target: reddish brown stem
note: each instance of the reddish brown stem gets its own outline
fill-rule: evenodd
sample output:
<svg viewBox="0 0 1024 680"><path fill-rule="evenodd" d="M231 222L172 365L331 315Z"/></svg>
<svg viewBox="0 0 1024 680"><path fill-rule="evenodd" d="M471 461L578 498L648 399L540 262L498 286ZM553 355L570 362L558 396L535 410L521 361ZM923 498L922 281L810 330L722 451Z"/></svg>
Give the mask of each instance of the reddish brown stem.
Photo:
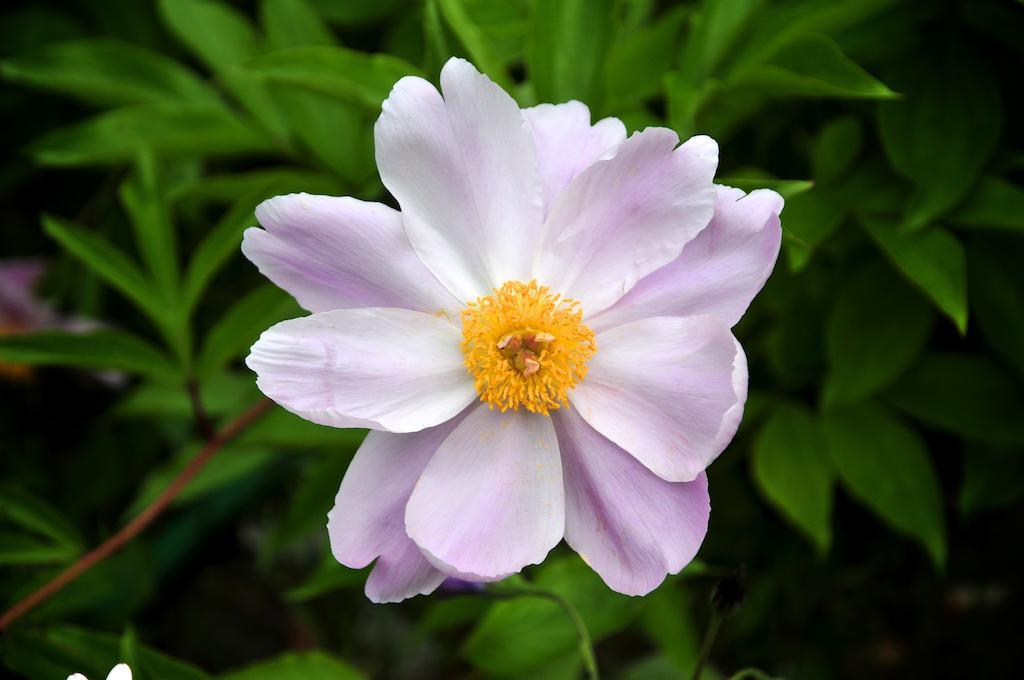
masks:
<svg viewBox="0 0 1024 680"><path fill-rule="evenodd" d="M205 465L222 447L265 413L272 403L268 400L261 400L214 435L184 469L156 499L119 531L38 589L14 605L0 616L0 630L5 630L13 622L56 593L96 564L111 555L135 537L157 518Z"/></svg>

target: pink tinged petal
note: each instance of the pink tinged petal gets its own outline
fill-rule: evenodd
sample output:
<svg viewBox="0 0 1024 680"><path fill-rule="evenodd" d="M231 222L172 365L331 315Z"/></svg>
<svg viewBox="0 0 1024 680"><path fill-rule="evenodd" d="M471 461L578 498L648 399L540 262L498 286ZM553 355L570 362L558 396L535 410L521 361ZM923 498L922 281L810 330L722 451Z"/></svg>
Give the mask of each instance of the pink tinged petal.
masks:
<svg viewBox="0 0 1024 680"><path fill-rule="evenodd" d="M736 353L733 360L732 375L732 385L736 401L726 412L722 419L712 450L723 451L732 440L736 433L742 420L745 404L748 394L748 366L745 353L738 340L734 339Z"/></svg>
<svg viewBox="0 0 1024 680"><path fill-rule="evenodd" d="M588 376L570 393L570 399L586 422L665 480L676 482L692 481L720 454L734 432L740 414L735 409L746 398L746 360L737 361L737 345L728 327L715 317L657 317L624 324L596 335L598 351L588 364Z"/></svg>
<svg viewBox="0 0 1024 680"><path fill-rule="evenodd" d="M575 177L597 160L613 152L613 148L626 139L625 125L617 118L607 118L591 125L589 108L578 100L562 104L545 104L522 110L532 132L537 152L537 158L544 197L544 215L548 214L563 191Z"/></svg>
<svg viewBox="0 0 1024 680"><path fill-rule="evenodd" d="M400 602L413 596L430 594L448 577L445 573L437 569L430 563L412 540L405 538L380 556L367 579L365 586L365 593L368 599L375 603L391 603Z"/></svg>
<svg viewBox="0 0 1024 680"><path fill-rule="evenodd" d="M264 201L255 210L263 229L251 228L245 232L242 251L270 280L294 296L305 309L316 312L355 307L399 307L434 313L442 309L456 318L460 305L420 261L406 237L399 212L383 204L360 201L354 198L291 194Z"/></svg>
<svg viewBox="0 0 1024 680"><path fill-rule="evenodd" d="M708 137L693 137L677 149L678 137L669 129L650 128L634 135L617 147L614 157L593 163L570 183L546 219L542 245L535 264L535 278L553 289L580 301L585 314L592 315L614 304L640 279L675 259L685 244L706 227L713 214L715 193L712 181L717 164L717 144Z"/></svg>
<svg viewBox="0 0 1024 680"><path fill-rule="evenodd" d="M402 78L394 87L375 126L377 164L383 182L401 205L405 228L414 249L437 278L463 302L474 299L506 281L527 279L543 218L541 188L532 136L514 99L462 59L450 59L441 72L442 96L428 81L413 77Z"/></svg>
<svg viewBox="0 0 1024 680"><path fill-rule="evenodd" d="M265 331L252 349L246 364L258 374L257 383L262 392L285 408L312 422L337 427L365 427L395 432L413 432L442 423L456 415L477 396L471 378L467 375L459 345L462 337L459 329L439 317L404 309L371 308L328 311L282 322Z"/></svg>
<svg viewBox="0 0 1024 680"><path fill-rule="evenodd" d="M595 331L650 316L687 316L709 314L720 316L729 326L735 325L764 284L774 267L781 243L780 214L784 201L775 191L759 190L747 194L735 188L718 186L715 213L709 226L686 245L678 258L644 278L612 307L589 319L588 323Z"/></svg>
<svg viewBox="0 0 1024 680"><path fill-rule="evenodd" d="M564 492L555 431L549 417L522 411L498 412L480 403L439 447L418 481L406 509L406 531L433 563L452 575L469 580L493 580L518 571L527 565L540 563L562 538L564 525Z"/></svg>
<svg viewBox="0 0 1024 680"><path fill-rule="evenodd" d="M49 305L36 296L35 288L45 272L45 264L39 261L27 260L17 260L0 263L0 328L8 330L37 330L52 326L56 321L56 317Z"/></svg>
<svg viewBox="0 0 1024 680"><path fill-rule="evenodd" d="M566 487L566 540L613 590L629 595L645 595L655 589L667 575L677 573L695 557L707 531L710 509L706 475L702 472L692 482L668 482L655 475L633 457L592 428L570 407L555 412L553 417L558 439Z"/></svg>
<svg viewBox="0 0 1024 680"><path fill-rule="evenodd" d="M328 531L333 554L339 562L352 568L362 568L377 560L366 584L366 594L374 602L396 602L415 595L431 593L446 577L432 566L406 534L404 522L406 504L418 478L440 444L462 419L457 417L445 423L416 433L402 434L370 432L356 454L342 482L333 507L328 516Z"/></svg>

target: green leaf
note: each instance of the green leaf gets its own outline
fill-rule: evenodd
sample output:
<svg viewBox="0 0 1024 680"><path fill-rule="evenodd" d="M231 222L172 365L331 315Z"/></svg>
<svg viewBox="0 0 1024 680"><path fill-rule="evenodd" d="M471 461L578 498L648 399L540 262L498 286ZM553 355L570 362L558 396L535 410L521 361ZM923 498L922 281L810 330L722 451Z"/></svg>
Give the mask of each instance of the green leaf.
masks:
<svg viewBox="0 0 1024 680"><path fill-rule="evenodd" d="M177 245L172 216L164 196L157 186L155 161L151 155L144 154L139 158L139 170L123 182L120 188L120 198L132 224L138 249L151 274L161 298L167 303L174 303L177 297L178 275Z"/></svg>
<svg viewBox="0 0 1024 680"><path fill-rule="evenodd" d="M213 0L160 0L159 7L163 20L173 34L193 51L207 66L214 68L235 63L256 53L258 37L253 27L244 14L224 3Z"/></svg>
<svg viewBox="0 0 1024 680"><path fill-rule="evenodd" d="M306 542L313 536L323 535L324 521L332 507L342 479L357 447L353 445L308 458L301 479L292 487L287 508L283 516L261 545L260 558L265 563L284 547ZM329 580L340 580L334 570L326 570L330 573L325 577ZM331 557L334 566L341 566ZM319 580L316 575L310 580ZM342 571L352 571L344 567Z"/></svg>
<svg viewBox="0 0 1024 680"><path fill-rule="evenodd" d="M113 110L75 124L53 130L31 145L30 150L36 162L49 166L117 165L133 160L140 149L147 149L162 157L223 156L259 154L275 151L274 146L268 138L249 127L223 108L203 106L162 105L143 105Z"/></svg>
<svg viewBox="0 0 1024 680"><path fill-rule="evenodd" d="M100 369L112 369L148 376L159 381L176 382L182 380L179 371L166 355L148 343L123 331L99 330L86 333L73 333L50 331L11 335L0 337L0 360L18 364L70 366Z"/></svg>
<svg viewBox="0 0 1024 680"><path fill-rule="evenodd" d="M694 667L699 656L701 641L701 633L693 617L693 603L688 591L681 582L670 580L644 598L644 606L639 623L645 633L665 656L677 674L688 677ZM658 677L672 677L667 674Z"/></svg>
<svg viewBox="0 0 1024 680"><path fill-rule="evenodd" d="M471 16L463 0L434 0L440 8L442 16L455 35L466 49L471 60L478 69L507 91L511 90L511 82L504 67L493 50L493 43Z"/></svg>
<svg viewBox="0 0 1024 680"><path fill-rule="evenodd" d="M574 98L599 109L603 96L601 78L612 32L612 0L534 0L532 16L532 30L528 51L528 67L538 101L560 103Z"/></svg>
<svg viewBox="0 0 1024 680"><path fill-rule="evenodd" d="M982 178L958 209L949 216L949 222L958 225L982 229L1003 230L1018 233L1024 233L1024 190L1020 186L1002 178L990 175Z"/></svg>
<svg viewBox="0 0 1024 680"><path fill-rule="evenodd" d="M201 178L180 183L169 192L169 197L173 202L186 201L208 202L229 205L237 201L241 195L267 196L304 191L314 194L340 194L342 188L337 179L325 173L302 169L285 167L268 168L224 175L206 175Z"/></svg>
<svg viewBox="0 0 1024 680"><path fill-rule="evenodd" d="M359 429L344 429L320 426L282 409L274 409L248 428L235 440L240 444L251 445L270 448L274 450L287 449L325 449L336 452L340 449L355 449L365 437L367 431Z"/></svg>
<svg viewBox="0 0 1024 680"><path fill-rule="evenodd" d="M167 320L167 312L151 283L132 260L102 236L55 217L42 216L43 229L68 252L88 266L91 270L133 302L148 316L159 324Z"/></svg>
<svg viewBox="0 0 1024 680"><path fill-rule="evenodd" d="M827 552L831 539L831 519L833 495L833 470L823 435L814 416L803 407L787 404L779 405L760 431L754 443L752 465L753 476L766 500L810 539L821 554Z"/></svg>
<svg viewBox="0 0 1024 680"><path fill-rule="evenodd" d="M912 227L922 227L960 202L968 193L996 147L1002 125L1002 109L997 82L990 66L976 56L976 52L950 50L945 54L934 55L901 64L890 80L906 95L901 101L883 104L879 110L880 133L885 150L893 166L913 182L917 190L917 201L912 205L908 223Z"/></svg>
<svg viewBox="0 0 1024 680"><path fill-rule="evenodd" d="M341 100L360 105L374 112L379 112L381 104L397 81L407 75L419 75L417 69L398 58L385 54L368 54L341 47L323 46L306 46L286 49L259 56L247 62L244 67L248 73L267 82L291 84L335 97Z"/></svg>
<svg viewBox="0 0 1024 680"><path fill-rule="evenodd" d="M46 502L23 489L12 486L0 487L0 517L6 522L49 539L53 543L76 551L81 549L83 544L80 534L59 512Z"/></svg>
<svg viewBox="0 0 1024 680"><path fill-rule="evenodd" d="M894 529L920 541L936 564L941 567L946 560L946 545L941 490L938 479L924 444L917 433L886 412L875 407L862 407L858 409L828 414L823 423L829 449L841 482L850 493Z"/></svg>
<svg viewBox="0 0 1024 680"><path fill-rule="evenodd" d="M283 85L278 83L272 89L287 126L313 157L317 158L328 168L356 185L364 185L373 175L373 135L369 116L359 108L330 96L293 85ZM273 49L320 45L329 46L336 42L329 28L313 7L305 0L265 0L261 5L262 23Z"/></svg>
<svg viewBox="0 0 1024 680"><path fill-rule="evenodd" d="M198 378L202 380L218 372L231 361L243 356L263 331L281 320L303 315L302 311L291 297L272 284L265 284L237 301L207 334L197 360L195 369Z"/></svg>
<svg viewBox="0 0 1024 680"><path fill-rule="evenodd" d="M254 27L245 15L227 4L211 0L160 0L159 7L161 16L169 31L198 56L217 76L238 100L270 131L277 137L286 137L289 132L276 103L270 92L247 74L235 67L260 52L259 37Z"/></svg>
<svg viewBox="0 0 1024 680"><path fill-rule="evenodd" d="M36 50L4 60L0 65L0 73L6 80L69 95L91 104L106 106L151 103L177 103L183 101L200 104L216 105L219 101L215 91L189 69L163 55L129 43L107 38L91 38L50 44Z"/></svg>
<svg viewBox="0 0 1024 680"><path fill-rule="evenodd" d="M763 62L774 54L813 33L836 35L860 24L896 4L900 0L833 0L829 2L821 2L817 0L791 0L787 2L769 2L757 15L757 21L750 24L751 31L741 46L736 61L739 68L751 63Z"/></svg>
<svg viewBox="0 0 1024 680"><path fill-rule="evenodd" d="M923 349L930 335L933 317L927 302L884 264L876 261L864 267L848 279L836 297L826 328L826 341L830 369L825 385L824 398L827 405L862 402L891 383L909 367Z"/></svg>
<svg viewBox="0 0 1024 680"><path fill-rule="evenodd" d="M88 677L103 678L115 664L125 661L120 636L64 624L60 624L43 629L36 627L21 627L13 629L4 639L4 660L7 667L32 678L63 678L75 673L87 673ZM142 644L136 644L137 657L142 668L132 667L139 678L142 673L160 680L204 680L207 676L196 667L168 656Z"/></svg>
<svg viewBox="0 0 1024 680"><path fill-rule="evenodd" d="M735 45L738 38L763 4L763 0L704 0L691 19L691 30L684 43L680 64L682 79L689 87L702 81L715 72L720 63Z"/></svg>
<svg viewBox="0 0 1024 680"><path fill-rule="evenodd" d="M672 65L678 39L688 12L688 8L676 8L662 17L653 25L640 27L613 44L607 58L606 71L606 90L617 111L661 93L664 83L665 75Z"/></svg>
<svg viewBox="0 0 1024 680"><path fill-rule="evenodd" d="M48 504L23 490L12 486L0 489L0 557L0 565L32 565L53 564L64 565L71 562L81 554L83 545L79 534L63 516ZM16 531L7 530L8 525L14 527Z"/></svg>
<svg viewBox="0 0 1024 680"><path fill-rule="evenodd" d="M9 566L54 564L65 565L71 562L79 555L79 551L68 546L56 544L37 537L20 533L0 530L0 565Z"/></svg>
<svg viewBox="0 0 1024 680"><path fill-rule="evenodd" d="M838 179L852 164L860 153L863 143L863 127L858 118L851 116L846 116L832 121L824 127L815 142L812 152L812 161L813 175L816 182L825 183Z"/></svg>
<svg viewBox="0 0 1024 680"><path fill-rule="evenodd" d="M273 90L282 94L280 103L286 120L310 156L316 159L326 168L348 181L350 185L360 189L375 179L372 119L363 108L322 93L308 90L294 85L276 84Z"/></svg>
<svg viewBox="0 0 1024 680"><path fill-rule="evenodd" d="M895 98L896 94L866 71L848 58L834 41L824 35L810 35L799 38L784 46L769 59L739 71L730 82L730 86L762 92L774 97L784 96L883 99Z"/></svg>
<svg viewBox="0 0 1024 680"><path fill-rule="evenodd" d="M944 229L932 228L925 232L913 233L901 229L893 222L875 218L864 218L861 223L901 273L927 295L941 312L952 320L962 334L966 332L968 316L967 311L967 289L966 258L963 246L957 238Z"/></svg>
<svg viewBox="0 0 1024 680"><path fill-rule="evenodd" d="M577 632L566 613L557 603L544 598L527 596L495 603L470 635L464 649L465 655L473 665L485 672L500 675L522 674L573 651L577 645ZM586 624L592 639L597 641L625 627L639 611L640 601L615 593L607 588L598 576L579 559L574 556L560 559L549 559L537 569L537 579L531 586L554 592L567 600L576 608Z"/></svg>
<svg viewBox="0 0 1024 680"><path fill-rule="evenodd" d="M310 0L311 4L315 6L325 18L336 24L344 26L352 26L361 28L368 24L378 21L394 13L408 4L408 0L348 0L342 3L335 0Z"/></svg>
<svg viewBox="0 0 1024 680"><path fill-rule="evenodd" d="M1024 282L1016 240L1005 243L998 241L991 245L975 240L968 251L969 263L969 286L972 291L974 319L989 344L1024 376Z"/></svg>
<svg viewBox="0 0 1024 680"><path fill-rule="evenodd" d="M173 504L177 506L191 502L260 472L275 459L275 453L267 449L231 443L226 445L209 460L189 483L174 499ZM135 516L160 496L170 484L195 457L203 445L196 443L185 448L166 464L150 473L142 483L134 500L125 512L125 516Z"/></svg>
<svg viewBox="0 0 1024 680"><path fill-rule="evenodd" d="M262 0L260 7L261 24L266 34L271 48L276 49L305 45L330 45L336 42L330 28L319 14L314 6L305 0Z"/></svg>
<svg viewBox="0 0 1024 680"><path fill-rule="evenodd" d="M308 652L290 652L219 676L221 680L362 680L365 676L341 660L323 651L312 651Z"/></svg>
<svg viewBox="0 0 1024 680"><path fill-rule="evenodd" d="M1020 406L1024 401L1024 390L1002 366L986 356L969 354L945 353L926 354L886 395L887 399L899 409L939 430L998 445L1024 445L1024 421L1020 417Z"/></svg>
<svg viewBox="0 0 1024 680"><path fill-rule="evenodd" d="M815 250L835 232L847 216L848 210L837 198L833 192L819 186L815 186L809 190L786 199L783 222L784 235L791 237L787 241L787 252L791 268L795 272L800 271L809 261Z"/></svg>
<svg viewBox="0 0 1024 680"><path fill-rule="evenodd" d="M179 385L153 382L140 385L127 394L117 405L114 412L120 418L147 418L159 421L181 421L191 423L194 417L192 402L185 390ZM198 383L203 405L209 416L218 417L240 412L259 397L252 374L247 371L243 373L220 373Z"/></svg>
<svg viewBox="0 0 1024 680"><path fill-rule="evenodd" d="M232 256L240 253L240 246L244 229L256 224L255 211L256 205L267 196L264 187L257 186L247 193L241 195L196 247L186 269L183 286L183 296L185 309L190 310L195 307L211 280Z"/></svg>
<svg viewBox="0 0 1024 680"><path fill-rule="evenodd" d="M965 448L963 480L958 493L958 504L960 512L964 515L971 515L981 512L1006 508L1020 501L1024 496L1024 486L1019 482L1024 476L1024 457L1019 450L1009 450L972 445Z"/></svg>

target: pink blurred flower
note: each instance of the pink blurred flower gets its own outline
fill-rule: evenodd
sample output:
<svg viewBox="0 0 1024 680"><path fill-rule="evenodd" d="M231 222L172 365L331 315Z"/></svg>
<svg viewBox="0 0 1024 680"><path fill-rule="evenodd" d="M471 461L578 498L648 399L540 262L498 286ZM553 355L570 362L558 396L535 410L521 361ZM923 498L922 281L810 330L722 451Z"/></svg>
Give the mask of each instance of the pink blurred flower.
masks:
<svg viewBox="0 0 1024 680"><path fill-rule="evenodd" d="M682 143L671 129L649 128L627 138L623 123L610 117L591 125L588 108L579 102L520 109L508 95L464 60L452 59L441 72L441 93L421 78L402 78L394 88L375 127L377 161L382 179L402 209L352 199L299 194L273 198L256 209L261 226L246 231L242 250L266 276L293 295L312 315L278 324L264 333L247 359L261 390L283 407L315 423L372 429L343 480L327 525L336 559L356 569L377 560L365 587L369 599L385 603L432 591L449 576L476 582L498 580L542 560L563 538L616 592L644 595L693 559L706 533L710 508L705 469L732 439L741 418L747 390L746 358L730 330L768 277L779 251L781 198L772 191L744 192L713 184L718 145L706 136Z"/></svg>
<svg viewBox="0 0 1024 680"><path fill-rule="evenodd" d="M32 260L10 261L0 263L0 335L8 335L24 333L51 328L59 325L57 316L50 307L36 296L35 288L45 272L45 267L41 262ZM24 379L31 373L28 366L6 363L0 360L0 377Z"/></svg>

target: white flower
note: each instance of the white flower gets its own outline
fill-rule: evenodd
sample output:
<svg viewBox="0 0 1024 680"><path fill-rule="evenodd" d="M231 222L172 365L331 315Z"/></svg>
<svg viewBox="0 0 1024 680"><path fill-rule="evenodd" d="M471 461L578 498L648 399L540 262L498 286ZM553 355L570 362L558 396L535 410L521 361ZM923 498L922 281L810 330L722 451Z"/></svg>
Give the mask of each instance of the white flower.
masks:
<svg viewBox="0 0 1024 680"><path fill-rule="evenodd" d="M132 680L132 672L128 665L124 663L119 663L113 667L113 668L107 676L106 680ZM85 676L79 673L75 673L67 677L67 680L88 680Z"/></svg>

